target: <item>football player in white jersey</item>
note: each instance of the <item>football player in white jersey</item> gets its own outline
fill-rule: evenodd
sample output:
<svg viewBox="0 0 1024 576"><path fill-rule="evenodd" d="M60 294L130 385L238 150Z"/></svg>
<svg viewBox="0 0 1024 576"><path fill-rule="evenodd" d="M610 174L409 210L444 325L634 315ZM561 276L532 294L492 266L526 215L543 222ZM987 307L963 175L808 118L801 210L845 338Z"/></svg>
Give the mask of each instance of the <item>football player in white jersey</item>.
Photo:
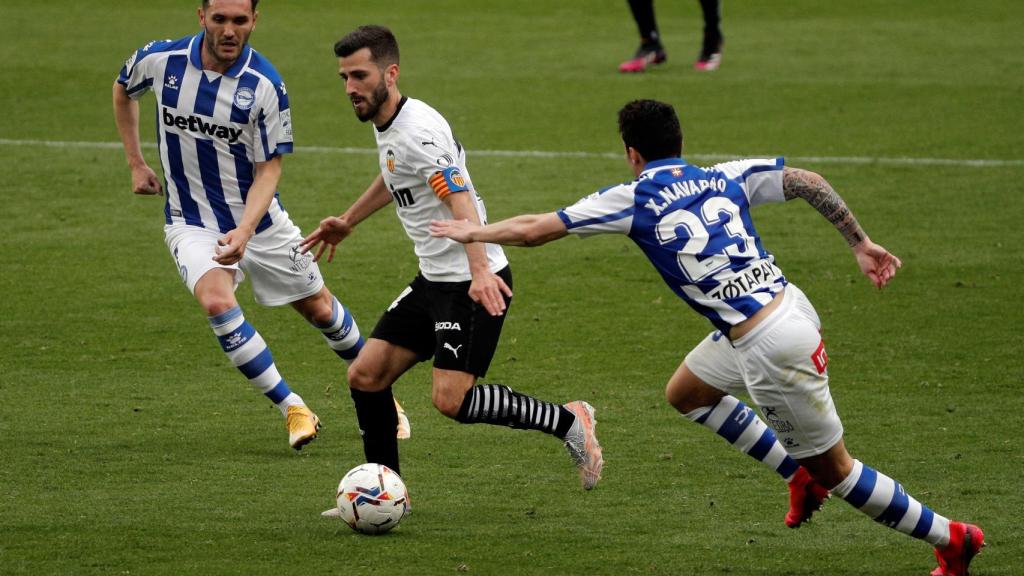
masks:
<svg viewBox="0 0 1024 576"><path fill-rule="evenodd" d="M131 54L112 87L115 118L131 172L133 193L147 195L165 194L165 240L183 280L208 316L210 324L228 358L256 388L278 406L286 420L290 445L297 450L316 438L320 420L281 377L264 339L246 320L233 292L247 273L252 279L256 301L268 306L289 304L323 334L327 343L344 362L351 362L365 343L353 318L324 285L317 263L298 249L302 236L277 199L277 185L281 173L282 155L292 151L292 130L286 87L272 64L247 43L258 19L257 0L203 0L197 14L202 31L175 41L155 41ZM165 186L147 164L140 147L138 98L152 89L156 97L159 150Z"/></svg>
<svg viewBox="0 0 1024 576"><path fill-rule="evenodd" d="M483 223L486 213L465 166L465 153L445 119L426 103L403 96L398 89L399 53L396 37L384 26L360 26L334 45L344 86L358 119L374 123L381 172L365 192L339 217L328 217L303 242L304 249L315 249L317 261L327 248L330 262L336 247L360 222L392 203L419 259L419 273L383 314L358 358L349 368L348 379L363 437L366 459L399 470L399 455L393 433L395 414L392 399L392 384L416 363L433 358L432 399L437 410L461 423L483 423L542 431L563 440L579 470L584 489L591 489L598 481L603 463L601 449L594 434L594 411L589 404L579 401L560 406L531 397L499 384L475 384L486 373L495 350L511 296L512 276L503 251L498 245L471 244L465 246L429 235L429 225L432 219L457 218Z"/></svg>
<svg viewBox="0 0 1024 576"><path fill-rule="evenodd" d="M819 174L785 166L782 159L733 161L705 169L688 164L681 158L683 138L678 119L672 106L649 99L629 103L619 112L619 130L636 180L599 191L562 210L541 215L522 215L481 227L477 222L452 219L431 224L431 234L464 242L491 242L508 245L535 246L573 234L623 233L631 238L646 255L673 291L717 328L689 353L667 384L666 399L686 417L714 431L738 449L774 469L790 483L791 505L785 524L795 528L809 518L831 491L880 523L932 544L939 564L932 576L963 576L985 540L979 527L946 519L918 502L896 481L852 458L844 446L842 427L828 388L827 360L817 313L799 288L788 282L762 245L750 215L751 206L802 198L829 220L848 242L861 270L879 289L890 283L902 262L867 236L843 200ZM768 425L733 394L747 393L762 411Z"/></svg>

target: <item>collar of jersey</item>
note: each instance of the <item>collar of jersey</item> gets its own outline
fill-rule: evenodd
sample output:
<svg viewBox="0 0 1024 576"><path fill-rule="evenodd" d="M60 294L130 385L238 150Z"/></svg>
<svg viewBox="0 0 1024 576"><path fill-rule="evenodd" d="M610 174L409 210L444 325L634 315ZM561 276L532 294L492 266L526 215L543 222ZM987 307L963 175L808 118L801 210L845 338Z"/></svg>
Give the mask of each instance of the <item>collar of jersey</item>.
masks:
<svg viewBox="0 0 1024 576"><path fill-rule="evenodd" d="M401 111L408 99L407 97L403 95L399 102L393 115L387 122L380 126L376 127L377 133L382 133L388 130Z"/></svg>
<svg viewBox="0 0 1024 576"><path fill-rule="evenodd" d="M681 158L666 158L649 162L645 165L644 170L640 173L643 175L649 172L658 170L667 166L685 166L686 162Z"/></svg>
<svg viewBox="0 0 1024 576"><path fill-rule="evenodd" d="M249 60L252 49L248 44L245 44L236 62L223 74L233 78L239 77ZM201 48L203 39L205 34L205 30L193 37L189 51L189 59L192 65L201 70L203 69L201 57Z"/></svg>

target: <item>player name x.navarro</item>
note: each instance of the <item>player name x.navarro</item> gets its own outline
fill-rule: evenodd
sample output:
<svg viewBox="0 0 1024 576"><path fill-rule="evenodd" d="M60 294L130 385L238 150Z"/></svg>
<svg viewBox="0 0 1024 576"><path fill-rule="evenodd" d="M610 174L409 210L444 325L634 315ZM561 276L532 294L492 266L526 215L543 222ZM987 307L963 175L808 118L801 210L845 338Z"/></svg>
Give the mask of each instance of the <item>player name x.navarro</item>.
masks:
<svg viewBox="0 0 1024 576"><path fill-rule="evenodd" d="M175 115L166 107L162 107L162 111L163 123L168 126L175 126L180 129L204 134L221 139L226 140L230 144L236 143L243 130L221 125L206 122L201 118L194 115L182 116Z"/></svg>
<svg viewBox="0 0 1024 576"><path fill-rule="evenodd" d="M645 208L653 210L656 216L660 216L663 211L669 207L674 201L685 197L694 196L709 188L724 192L726 185L725 180L721 178L714 178L710 180L702 179L698 181L690 180L683 180L674 182L669 185L662 188L658 191L659 196L665 201L662 203L658 203L652 198L645 204Z"/></svg>

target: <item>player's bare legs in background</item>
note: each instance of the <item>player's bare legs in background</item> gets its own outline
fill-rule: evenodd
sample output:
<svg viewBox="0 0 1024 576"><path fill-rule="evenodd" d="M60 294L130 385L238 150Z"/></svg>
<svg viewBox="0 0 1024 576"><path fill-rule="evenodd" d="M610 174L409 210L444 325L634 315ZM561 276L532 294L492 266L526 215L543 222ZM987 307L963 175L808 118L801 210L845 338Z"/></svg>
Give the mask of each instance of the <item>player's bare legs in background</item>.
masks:
<svg viewBox="0 0 1024 576"><path fill-rule="evenodd" d="M323 325L328 323L332 320L333 312L333 306L334 296L325 286L316 294L312 295L291 303L292 308L296 310L308 322L315 325Z"/></svg>
<svg viewBox="0 0 1024 576"><path fill-rule="evenodd" d="M280 376L269 350L261 335L247 322L234 295L234 283L235 271L227 268L211 268L197 282L194 289L194 295L209 319L212 328L229 360L247 377L253 387L277 405L286 419L290 445L297 450L316 438L319 420L309 409L299 395L291 391L284 379Z"/></svg>
<svg viewBox="0 0 1024 576"><path fill-rule="evenodd" d="M195 297L208 317L216 316L238 305L237 301L234 296L234 271L226 268L213 268L206 273L196 284L194 293Z"/></svg>

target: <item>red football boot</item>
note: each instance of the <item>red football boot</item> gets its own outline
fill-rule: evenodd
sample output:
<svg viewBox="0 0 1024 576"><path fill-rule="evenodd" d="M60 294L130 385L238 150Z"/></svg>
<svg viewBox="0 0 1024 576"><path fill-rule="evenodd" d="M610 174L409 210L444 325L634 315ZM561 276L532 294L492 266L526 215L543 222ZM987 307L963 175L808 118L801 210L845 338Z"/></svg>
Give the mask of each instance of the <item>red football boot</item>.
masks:
<svg viewBox="0 0 1024 576"><path fill-rule="evenodd" d="M941 549L936 546L934 553L940 565L931 572L931 576L969 576L968 568L971 561L981 550L985 546L984 539L984 534L980 528L974 525L958 522L950 522L950 537L948 545Z"/></svg>
<svg viewBox="0 0 1024 576"><path fill-rule="evenodd" d="M785 517L785 524L791 528L797 528L804 522L809 520L814 512L820 510L825 499L829 498L829 491L815 482L806 469L801 466L788 484L790 495L790 508Z"/></svg>

